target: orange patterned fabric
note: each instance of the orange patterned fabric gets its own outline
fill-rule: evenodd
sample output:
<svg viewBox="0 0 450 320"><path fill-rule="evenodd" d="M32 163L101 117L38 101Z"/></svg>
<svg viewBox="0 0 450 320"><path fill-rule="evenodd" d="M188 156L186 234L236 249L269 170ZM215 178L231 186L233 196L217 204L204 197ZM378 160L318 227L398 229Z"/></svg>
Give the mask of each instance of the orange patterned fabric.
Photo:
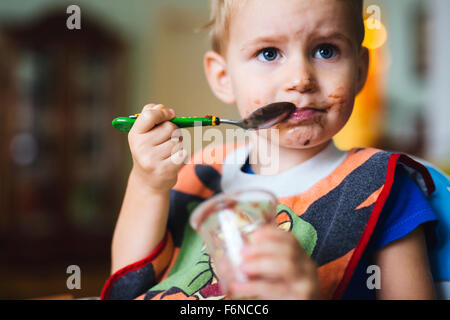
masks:
<svg viewBox="0 0 450 320"><path fill-rule="evenodd" d="M390 191L390 184L386 185L386 181L392 181L397 164L402 158L387 152L375 149L354 149L349 151L344 161L330 174L316 183L306 191L289 197L279 197L276 221L279 227L294 234L317 265L321 291L324 299L340 298L370 237L386 198ZM226 156L245 144L235 144L226 146L210 147L195 155L191 160L180 172L178 181L172 192L168 226L170 232L167 240L167 244L157 257L149 260L151 267L147 272L151 281L146 293L142 292L134 296L140 299L188 300L193 299L223 299L214 264L211 260L201 239L188 225L188 219L193 210L198 204L221 191L222 165ZM414 169L420 171L420 167L414 164ZM135 275L131 273L130 278L135 280ZM408 159L405 165L412 165Z"/></svg>
<svg viewBox="0 0 450 320"><path fill-rule="evenodd" d="M372 156L380 150L374 149L367 149L357 152L356 149L350 151L347 158L341 166L331 175L322 180L317 183L307 191L294 197L285 198L281 198L280 202L287 205L295 211L297 215L301 216L308 208L313 203L325 195L331 190L339 186L342 182L350 173L363 164Z"/></svg>

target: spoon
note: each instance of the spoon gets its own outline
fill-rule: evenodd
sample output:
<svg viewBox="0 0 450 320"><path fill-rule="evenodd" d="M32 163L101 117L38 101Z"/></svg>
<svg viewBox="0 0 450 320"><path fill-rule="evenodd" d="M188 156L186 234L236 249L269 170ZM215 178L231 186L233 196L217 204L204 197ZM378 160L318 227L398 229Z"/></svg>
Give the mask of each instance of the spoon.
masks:
<svg viewBox="0 0 450 320"><path fill-rule="evenodd" d="M202 117L176 117L169 121L181 128L200 126L217 126L223 123L235 125L247 130L252 129L266 129L288 118L290 115L296 108L294 104L287 102L280 102L276 103L273 103L260 108L251 113L241 120L234 120L222 119L218 117L209 115ZM113 120L112 125L117 129L124 132L129 132L139 114L135 114L128 117L120 117Z"/></svg>

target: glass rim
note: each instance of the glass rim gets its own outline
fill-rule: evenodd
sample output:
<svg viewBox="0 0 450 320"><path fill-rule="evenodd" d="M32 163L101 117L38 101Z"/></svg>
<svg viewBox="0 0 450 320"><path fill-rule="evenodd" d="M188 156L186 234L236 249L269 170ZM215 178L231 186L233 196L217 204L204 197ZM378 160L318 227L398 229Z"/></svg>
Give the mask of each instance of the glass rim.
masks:
<svg viewBox="0 0 450 320"><path fill-rule="evenodd" d="M248 193L252 192L261 193L267 195L272 203L276 207L278 201L274 193L268 190L260 188L255 188L253 189L239 189L228 192L222 192L215 195L211 197L204 201L196 207L189 218L189 222L192 228L197 232L199 232L199 228L201 224L204 220L203 216L205 215L205 209L213 203L219 201L223 199L227 199L231 198L232 199L237 196L243 193Z"/></svg>

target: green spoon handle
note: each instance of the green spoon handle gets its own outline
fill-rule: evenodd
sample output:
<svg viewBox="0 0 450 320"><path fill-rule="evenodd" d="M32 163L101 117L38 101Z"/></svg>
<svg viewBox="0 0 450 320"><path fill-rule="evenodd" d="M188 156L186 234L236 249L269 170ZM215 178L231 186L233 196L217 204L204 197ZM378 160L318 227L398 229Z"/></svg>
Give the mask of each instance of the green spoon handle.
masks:
<svg viewBox="0 0 450 320"><path fill-rule="evenodd" d="M176 125L181 128L185 128L197 126L215 126L220 124L220 118L213 116L208 116L204 117L176 117L171 120L170 121ZM137 118L137 115L133 116L125 117L119 117L113 120L112 123L113 127L123 132L129 132L131 129Z"/></svg>

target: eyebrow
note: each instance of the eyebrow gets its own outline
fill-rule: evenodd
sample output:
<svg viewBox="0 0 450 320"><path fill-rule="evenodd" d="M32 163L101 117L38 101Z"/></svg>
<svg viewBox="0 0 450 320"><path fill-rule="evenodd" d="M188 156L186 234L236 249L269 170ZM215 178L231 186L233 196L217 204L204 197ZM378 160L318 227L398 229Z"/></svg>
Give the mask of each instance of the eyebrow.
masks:
<svg viewBox="0 0 450 320"><path fill-rule="evenodd" d="M283 42L287 40L287 37L282 35L273 35L269 36L264 36L258 37L247 42L241 47L240 51L245 51L248 47L252 47L256 45L265 44L274 44Z"/></svg>
<svg viewBox="0 0 450 320"><path fill-rule="evenodd" d="M323 40L336 39L336 38L341 40L345 42L350 46L353 47L354 44L352 40L346 35L342 33L338 32L334 32L330 34L319 35L313 38L316 40Z"/></svg>
<svg viewBox="0 0 450 320"><path fill-rule="evenodd" d="M272 35L270 36L261 36L247 42L241 47L240 51L245 51L248 47L252 47L256 45L267 44L275 44L280 43L286 41L288 37L281 35ZM345 42L352 47L354 45L350 38L344 34L339 32L332 32L334 33L320 35L312 37L316 40L327 40L337 38Z"/></svg>

